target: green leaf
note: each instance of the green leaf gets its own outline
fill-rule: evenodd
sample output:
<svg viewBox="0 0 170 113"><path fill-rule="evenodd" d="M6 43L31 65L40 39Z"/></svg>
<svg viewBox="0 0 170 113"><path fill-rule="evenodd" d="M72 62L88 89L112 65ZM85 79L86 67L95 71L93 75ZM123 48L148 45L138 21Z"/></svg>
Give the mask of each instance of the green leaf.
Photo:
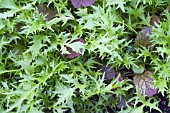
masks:
<svg viewBox="0 0 170 113"><path fill-rule="evenodd" d="M148 4L152 4L152 0L136 0L138 1L136 5L136 7L142 2L144 3L142 4L150 3Z"/></svg>
<svg viewBox="0 0 170 113"><path fill-rule="evenodd" d="M29 59L23 59L25 60L18 61L18 65L22 66L23 69L28 73L32 74L34 71L34 67L35 66L31 65L31 61L27 60Z"/></svg>
<svg viewBox="0 0 170 113"><path fill-rule="evenodd" d="M145 68L143 65L140 65L136 66L138 65L133 65L132 68L134 73L138 74L142 74L144 72Z"/></svg>
<svg viewBox="0 0 170 113"><path fill-rule="evenodd" d="M150 101L153 99L151 98L145 103L145 107L146 106L150 107L150 113L152 109L154 109L160 112L161 113L162 113L162 112L159 107L158 104L159 101L155 101L151 103Z"/></svg>
<svg viewBox="0 0 170 113"><path fill-rule="evenodd" d="M2 20L0 20L0 30L4 28L6 26L4 25Z"/></svg>
<svg viewBox="0 0 170 113"><path fill-rule="evenodd" d="M162 93L163 96L164 94L164 92L167 91L168 87L166 82L165 79L158 79L160 80L156 80L155 85L159 90L158 91Z"/></svg>
<svg viewBox="0 0 170 113"><path fill-rule="evenodd" d="M15 10L11 10L3 13L0 13L0 18L6 19L8 17L13 17L14 15L17 11Z"/></svg>
<svg viewBox="0 0 170 113"><path fill-rule="evenodd" d="M53 25L58 23L59 22L63 22L62 26L66 24L68 20L74 20L74 17L70 17L65 15L62 15L62 16L58 18L58 17L55 18L47 22L47 24L49 27Z"/></svg>
<svg viewBox="0 0 170 113"><path fill-rule="evenodd" d="M3 94L13 94L17 93L15 94L20 94L19 97L20 98L15 99L14 103L11 105L10 105L8 109L6 109L5 113L7 113L14 109L15 108L17 108L17 113L19 112L24 100L25 100L32 101L33 97L31 94L35 92L36 88L37 88L42 84L46 82L46 80L50 78L51 77L58 66L57 64L50 73L42 73L41 78L39 78L39 82L30 89L25 91L19 89L15 91L13 91L11 90L10 92L6 93ZM30 97L32 97L31 100L30 99Z"/></svg>
<svg viewBox="0 0 170 113"><path fill-rule="evenodd" d="M77 41L75 42L74 42L66 44L65 45L71 48L73 48L71 49L77 53L82 53L83 54L85 50L84 44L82 42L78 41Z"/></svg>
<svg viewBox="0 0 170 113"><path fill-rule="evenodd" d="M129 112L131 113L144 113L143 110L143 106L144 108L143 104L142 106L134 108Z"/></svg>
<svg viewBox="0 0 170 113"><path fill-rule="evenodd" d="M170 89L167 90L168 96L167 97L169 101L168 102L168 106L170 106Z"/></svg>
<svg viewBox="0 0 170 113"><path fill-rule="evenodd" d="M72 87L74 88L67 87L62 84L58 82L57 82L55 91L52 93L54 93L52 97L53 97L57 94L59 98L53 105L54 107L58 105L63 104L64 105L69 103L69 101L72 101L72 96L74 96L74 92L76 88ZM72 105L70 106L68 106L72 108L74 106Z"/></svg>
<svg viewBox="0 0 170 113"><path fill-rule="evenodd" d="M36 22L32 21L31 25L32 24L31 26L29 22L26 26L24 26L22 27L23 31L22 29L21 34L26 34L28 36L30 34L36 34L37 31L44 31L43 26L45 25L41 23L38 21L34 21Z"/></svg>
<svg viewBox="0 0 170 113"><path fill-rule="evenodd" d="M40 35L35 35L33 36L29 36L29 38L34 39L29 43L32 44L29 48L30 49L26 49L28 50L24 53L32 52L32 54L33 58L40 53L40 49L45 46L47 45L44 43L49 42L51 41L49 40L48 36Z"/></svg>
<svg viewBox="0 0 170 113"><path fill-rule="evenodd" d="M17 111L19 111L20 107L21 107L22 101L26 98L18 98L20 99L16 99L14 104L9 107L11 108L9 108L4 112L7 113L16 107L17 107ZM18 113L19 112L17 112L17 113Z"/></svg>
<svg viewBox="0 0 170 113"><path fill-rule="evenodd" d="M94 28L95 24L94 24L93 20L89 20L89 22L88 20L86 24L85 22L85 26L84 24L83 29L90 29L90 30Z"/></svg>
<svg viewBox="0 0 170 113"><path fill-rule="evenodd" d="M15 3L14 0L0 0L0 8L5 8L13 10L18 9L18 7Z"/></svg>
<svg viewBox="0 0 170 113"><path fill-rule="evenodd" d="M113 5L117 5L117 8L115 9L121 8L121 9L124 13L125 11L124 5L125 5L127 1L130 1L128 0L108 0L107 2L107 6Z"/></svg>
<svg viewBox="0 0 170 113"><path fill-rule="evenodd" d="M39 110L36 108L32 106L29 111L28 113L45 113L43 112L40 110Z"/></svg>

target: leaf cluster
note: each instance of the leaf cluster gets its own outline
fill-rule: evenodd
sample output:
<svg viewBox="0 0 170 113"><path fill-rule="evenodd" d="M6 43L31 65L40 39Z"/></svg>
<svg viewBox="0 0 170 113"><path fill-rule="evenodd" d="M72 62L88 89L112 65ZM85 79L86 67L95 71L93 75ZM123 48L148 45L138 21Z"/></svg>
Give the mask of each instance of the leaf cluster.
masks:
<svg viewBox="0 0 170 113"><path fill-rule="evenodd" d="M154 74L150 75L153 81L149 81L152 86L158 89L158 93L165 95L170 100L169 82L170 74L170 25L170 11L168 10L169 0L105 0L91 0L87 3L83 0L78 4L73 0L20 0L0 0L0 112L5 113L62 113L66 112L77 113L91 112L102 113L107 112L136 113L136 111L142 113L145 107L149 107L151 112L152 109L162 112L158 107L157 95L149 97L140 93L133 83L133 77L136 72L140 72L141 76L145 72L150 71ZM147 37L152 45L152 49L139 44L138 47L135 47L135 39L139 32L149 25L153 32ZM118 73L107 82L105 73L98 67L107 66ZM160 23L151 27L150 23L153 15L158 15L160 18ZM139 38L140 41L145 42L144 38ZM118 80L121 76L122 80ZM143 68L136 71L139 68Z"/></svg>

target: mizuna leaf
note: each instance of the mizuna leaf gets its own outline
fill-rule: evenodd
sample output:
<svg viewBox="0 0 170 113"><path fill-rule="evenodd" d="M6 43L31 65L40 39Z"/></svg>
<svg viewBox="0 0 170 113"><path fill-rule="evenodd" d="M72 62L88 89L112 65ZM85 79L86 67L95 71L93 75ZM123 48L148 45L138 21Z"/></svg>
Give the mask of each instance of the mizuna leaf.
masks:
<svg viewBox="0 0 170 113"><path fill-rule="evenodd" d="M80 39L75 40L69 44L66 44L66 48L69 53L70 54L65 54L63 55L67 58L74 58L79 56L84 53L84 40L80 38Z"/></svg>
<svg viewBox="0 0 170 113"><path fill-rule="evenodd" d="M143 104L142 106L134 108L129 112L133 113L137 113L135 112L139 113L143 113L143 106L144 108Z"/></svg>
<svg viewBox="0 0 170 113"><path fill-rule="evenodd" d="M43 112L42 111L37 109L36 107L32 106L29 111L28 113L45 113Z"/></svg>
<svg viewBox="0 0 170 113"><path fill-rule="evenodd" d="M150 97L154 95L155 94L157 94L158 89L153 86L154 83L152 78L150 76L152 73L149 71L146 72L142 75L135 75L133 79L133 82L137 89L138 89L139 93L140 93L147 96L148 97Z"/></svg>
<svg viewBox="0 0 170 113"><path fill-rule="evenodd" d="M114 5L115 5L116 3L117 7L116 9L120 8L124 13L125 11L124 4L125 6L126 2L125 0L108 0L107 2L107 6Z"/></svg>
<svg viewBox="0 0 170 113"><path fill-rule="evenodd" d="M168 87L167 83L165 79L162 79L158 78L160 79L156 81L155 84L159 90L157 91L160 92L161 92L164 97L166 95L164 94L168 88Z"/></svg>
<svg viewBox="0 0 170 113"><path fill-rule="evenodd" d="M68 104L71 100L72 102L72 97L75 96L74 92L76 88L75 87L71 88L72 87L67 87L64 85L60 83L59 82L58 80L56 83L56 90L52 93L54 93L53 96L58 95L59 99L53 104L54 107L58 105L63 104L61 105ZM72 104L70 107L72 108Z"/></svg>
<svg viewBox="0 0 170 113"><path fill-rule="evenodd" d="M88 7L86 6L91 6L96 0L71 0L72 3L75 8L80 8L81 6Z"/></svg>
<svg viewBox="0 0 170 113"><path fill-rule="evenodd" d="M17 10L12 10L2 13L0 13L0 18L5 19L7 19L7 17L13 17L16 12L17 14Z"/></svg>
<svg viewBox="0 0 170 113"><path fill-rule="evenodd" d="M14 10L19 8L18 7L15 3L14 0L0 0L0 8L5 8Z"/></svg>
<svg viewBox="0 0 170 113"><path fill-rule="evenodd" d="M5 19L7 19L9 17L13 17L14 15L15 14L20 11L27 10L25 9L30 9L31 5L32 4L26 4L28 5L24 6L21 8L15 5L15 2L14 4L13 0L10 1L10 0L7 1L3 0L2 1L0 0L0 9L3 8L11 9L11 10L1 13L0 14L0 18Z"/></svg>
<svg viewBox="0 0 170 113"><path fill-rule="evenodd" d="M33 57L35 57L39 52L41 48L45 46L44 42L45 43L46 42L50 42L50 39L49 41L48 36L40 35L33 35L35 36L30 36L31 39L34 39L29 43L33 44L28 48L30 49L26 49L28 50L24 53L32 52Z"/></svg>

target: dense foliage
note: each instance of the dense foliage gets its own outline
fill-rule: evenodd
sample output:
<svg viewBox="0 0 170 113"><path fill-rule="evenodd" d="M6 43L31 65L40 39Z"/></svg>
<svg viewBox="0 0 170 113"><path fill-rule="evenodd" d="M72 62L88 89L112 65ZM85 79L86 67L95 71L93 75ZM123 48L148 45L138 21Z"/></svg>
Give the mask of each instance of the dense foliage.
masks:
<svg viewBox="0 0 170 113"><path fill-rule="evenodd" d="M170 0L0 0L0 113L61 113L65 112L78 113L104 113L108 112L133 113L141 113L145 111L149 108L148 112L154 110L159 112L163 112L158 105L159 102L158 95L167 96L170 106L170 53L170 7Z"/></svg>

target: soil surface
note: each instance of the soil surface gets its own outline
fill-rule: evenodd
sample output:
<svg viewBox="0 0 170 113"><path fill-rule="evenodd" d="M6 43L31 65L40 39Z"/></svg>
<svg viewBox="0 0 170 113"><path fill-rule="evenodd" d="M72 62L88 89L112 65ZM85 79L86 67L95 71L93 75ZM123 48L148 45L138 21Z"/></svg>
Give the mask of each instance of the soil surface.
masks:
<svg viewBox="0 0 170 113"><path fill-rule="evenodd" d="M168 108L168 99L166 94L163 96L162 94L158 94L157 97L160 102L159 101L158 107L162 112L163 113L170 113L170 105ZM150 112L149 108L145 108L144 111L146 113L161 113L159 111L155 110L153 110Z"/></svg>

